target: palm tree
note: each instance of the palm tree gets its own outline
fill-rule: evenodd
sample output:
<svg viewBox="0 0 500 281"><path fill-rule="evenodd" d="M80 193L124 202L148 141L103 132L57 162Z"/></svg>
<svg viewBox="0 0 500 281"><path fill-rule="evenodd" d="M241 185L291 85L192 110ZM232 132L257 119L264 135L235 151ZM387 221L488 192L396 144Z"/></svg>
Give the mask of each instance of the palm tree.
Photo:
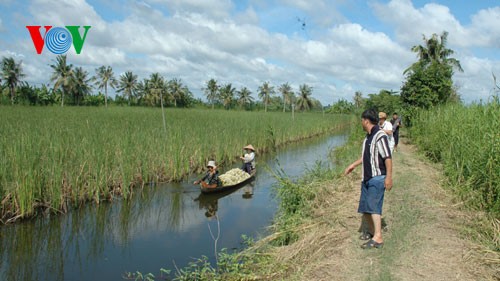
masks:
<svg viewBox="0 0 500 281"><path fill-rule="evenodd" d="M363 100L362 93L360 91L356 91L353 99L354 101L355 106L357 109L361 108L363 104Z"/></svg>
<svg viewBox="0 0 500 281"><path fill-rule="evenodd" d="M299 86L299 96L297 102L298 109L302 111L306 110L310 110L313 106L313 102L311 98L312 92L312 87L307 85L308 84L304 84Z"/></svg>
<svg viewBox="0 0 500 281"><path fill-rule="evenodd" d="M54 70L51 78L51 82L55 82L53 89L54 92L60 87L62 87L61 106L64 106L64 96L68 91L71 85L72 76L73 76L72 64L67 65L66 55L58 55L56 59L56 64L50 65L50 67Z"/></svg>
<svg viewBox="0 0 500 281"><path fill-rule="evenodd" d="M2 60L2 77L5 81L6 86L9 88L11 96L11 103L14 104L16 89L17 85L21 82L21 78L25 76L22 71L22 65L21 67L22 62L17 62L11 57L4 57Z"/></svg>
<svg viewBox="0 0 500 281"><path fill-rule="evenodd" d="M127 97L128 101L128 105L130 106L131 97L134 95L137 90L138 84L137 79L137 75L134 74L130 71L126 72L120 76L119 83L119 88L116 90L119 92L123 92L125 97Z"/></svg>
<svg viewBox="0 0 500 281"><path fill-rule="evenodd" d="M270 101L270 99L275 93L274 87L269 85L269 82L265 81L261 87L260 85L258 89L259 95L258 93L260 99L262 99L265 106L265 112L267 112L267 107Z"/></svg>
<svg viewBox="0 0 500 281"><path fill-rule="evenodd" d="M185 87L183 85L181 80L176 78L174 78L167 83L167 86L168 92L171 98L172 98L174 102L174 106L177 107L177 100L181 99L184 95L184 91Z"/></svg>
<svg viewBox="0 0 500 281"><path fill-rule="evenodd" d="M293 92L290 85L289 86L288 82L283 84L278 88L278 91L282 94L283 100L283 112L287 111L286 110L286 104L289 103L290 105Z"/></svg>
<svg viewBox="0 0 500 281"><path fill-rule="evenodd" d="M93 79L97 85L98 89L104 89L105 93L105 105L107 108L107 100L108 92L107 94L108 85L113 88L116 88L117 84L118 84L116 79L115 79L113 71L111 67L112 66L101 66L94 71L96 71L96 75Z"/></svg>
<svg viewBox="0 0 500 281"><path fill-rule="evenodd" d="M427 39L425 35L423 35L423 41L425 42L425 46L420 45L412 47L412 51L418 54L419 61L415 63L403 72L405 73L410 70L414 70L419 67L425 67L435 62L453 67L457 68L461 73L463 70L458 59L453 58L449 58L449 56L453 55L454 51L450 49L446 48L448 32L444 31L438 39L438 34L433 34L431 38Z"/></svg>
<svg viewBox="0 0 500 281"><path fill-rule="evenodd" d="M147 101L149 93L149 79L145 78L137 84L137 88L136 91L138 99L138 103L142 104L142 101Z"/></svg>
<svg viewBox="0 0 500 281"><path fill-rule="evenodd" d="M75 104L79 105L81 98L82 98L91 93L91 88L90 83L92 79L87 77L90 74L81 67L77 67L74 72L74 74L71 78L72 91L75 99Z"/></svg>
<svg viewBox="0 0 500 281"><path fill-rule="evenodd" d="M160 100L161 108L162 112L163 124L165 132L166 132L166 123L165 116L163 108L163 94L165 86L163 85L165 84L164 79L159 73L152 73L150 77L148 84L150 94L153 100L156 100L159 96Z"/></svg>
<svg viewBox="0 0 500 281"><path fill-rule="evenodd" d="M226 109L229 109L234 99L235 93L235 88L231 86L233 85L230 83L225 85L220 88L220 95L223 105Z"/></svg>
<svg viewBox="0 0 500 281"><path fill-rule="evenodd" d="M238 104L242 107L247 104L249 104L253 102L253 97L251 96L251 92L248 88L244 87L242 89L237 92L238 98Z"/></svg>
<svg viewBox="0 0 500 281"><path fill-rule="evenodd" d="M164 83L165 85L164 78L158 73L153 73L151 75L147 85L148 89L147 99L150 101L151 105L156 105L158 100L160 100L161 106L163 109L163 103Z"/></svg>
<svg viewBox="0 0 500 281"><path fill-rule="evenodd" d="M212 109L214 109L214 105L218 98L218 94L219 86L217 85L217 81L214 79L210 79L206 84L206 88L203 89L208 101L212 104Z"/></svg>

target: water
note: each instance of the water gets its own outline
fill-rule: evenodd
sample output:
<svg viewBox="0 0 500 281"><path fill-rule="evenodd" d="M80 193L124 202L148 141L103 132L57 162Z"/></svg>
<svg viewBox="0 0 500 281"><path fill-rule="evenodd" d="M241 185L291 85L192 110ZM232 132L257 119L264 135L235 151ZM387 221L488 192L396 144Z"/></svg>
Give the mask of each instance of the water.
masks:
<svg viewBox="0 0 500 281"><path fill-rule="evenodd" d="M65 215L54 215L17 224L0 227L0 280L78 281L82 280L121 280L126 272L152 273L158 276L161 268L172 269L176 266L182 268L189 262L204 255L214 259L214 237L218 237L218 249L241 249L241 234L256 238L266 234L266 227L270 225L277 207L272 191L275 180L263 166L267 166L274 170L278 169L276 158L288 176L296 178L303 174L305 167L313 167L318 160L328 164L327 154L330 149L343 144L346 140L345 134L312 139L304 143L290 145L280 150L276 154L257 158L257 174L255 180L236 190L213 195L204 195L192 184L194 177L186 182L144 187L142 193L139 189L131 200L99 204L91 204Z"/></svg>

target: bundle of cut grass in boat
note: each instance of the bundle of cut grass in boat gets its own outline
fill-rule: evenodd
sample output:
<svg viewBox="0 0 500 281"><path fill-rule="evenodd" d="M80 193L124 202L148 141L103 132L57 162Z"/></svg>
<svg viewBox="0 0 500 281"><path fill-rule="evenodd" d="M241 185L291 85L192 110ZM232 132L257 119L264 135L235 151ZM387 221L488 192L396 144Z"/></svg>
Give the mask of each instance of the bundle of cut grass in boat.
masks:
<svg viewBox="0 0 500 281"><path fill-rule="evenodd" d="M242 170L238 168L235 168L228 171L224 174L219 176L220 180L222 181L222 185L225 186L233 185L241 182L249 178L250 176L249 174Z"/></svg>

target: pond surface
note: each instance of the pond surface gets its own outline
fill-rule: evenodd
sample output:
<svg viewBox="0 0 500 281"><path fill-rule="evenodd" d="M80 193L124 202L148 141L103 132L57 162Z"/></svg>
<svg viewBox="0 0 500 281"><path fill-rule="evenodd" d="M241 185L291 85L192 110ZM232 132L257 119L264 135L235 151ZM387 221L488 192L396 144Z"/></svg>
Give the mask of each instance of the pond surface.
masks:
<svg viewBox="0 0 500 281"><path fill-rule="evenodd" d="M127 201L118 200L112 203L90 204L64 215L52 216L0 227L0 280L80 281L89 280L123 280L121 276L127 272L153 273L158 276L161 268L169 269L185 267L189 262L204 255L214 259L214 240L211 233L215 236L219 235L217 249L241 249L242 235L256 238L266 234L266 227L270 225L278 206L273 196L273 187L276 181L264 166L273 170L282 169L292 178L300 177L306 167L313 167L318 160L328 164L327 156L330 149L344 144L347 138L344 134L311 139L306 142L288 145L272 155L257 157L257 177L248 184L230 192L212 195L203 195L193 183L194 176L186 182L165 184L145 187L142 192L138 189L132 199Z"/></svg>

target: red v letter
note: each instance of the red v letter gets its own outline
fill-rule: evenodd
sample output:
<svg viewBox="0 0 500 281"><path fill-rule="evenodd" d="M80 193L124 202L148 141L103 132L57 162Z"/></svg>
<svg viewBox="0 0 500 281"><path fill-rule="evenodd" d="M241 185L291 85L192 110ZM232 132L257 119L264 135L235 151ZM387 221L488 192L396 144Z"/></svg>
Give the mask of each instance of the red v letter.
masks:
<svg viewBox="0 0 500 281"><path fill-rule="evenodd" d="M44 39L46 34L50 29L53 26L43 26L45 27L45 31L44 38L42 38L42 37L39 30L41 26L26 26L26 27L29 31L36 50L37 52L37 54L41 54L44 44Z"/></svg>

